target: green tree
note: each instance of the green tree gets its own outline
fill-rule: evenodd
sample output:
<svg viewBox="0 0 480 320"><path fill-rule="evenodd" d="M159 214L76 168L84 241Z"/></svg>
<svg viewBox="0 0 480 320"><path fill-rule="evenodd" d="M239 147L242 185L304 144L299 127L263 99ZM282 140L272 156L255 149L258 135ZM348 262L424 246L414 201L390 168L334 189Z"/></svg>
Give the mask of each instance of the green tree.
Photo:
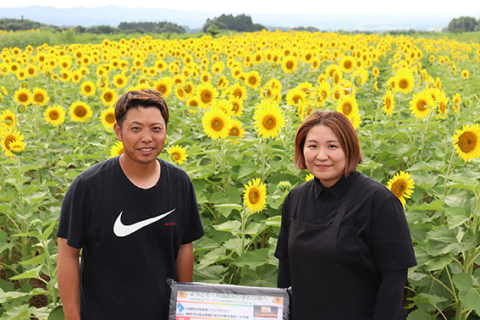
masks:
<svg viewBox="0 0 480 320"><path fill-rule="evenodd" d="M447 31L452 32L470 32L478 30L478 26L480 22L480 19L478 23L477 20L473 17L461 16L463 17L458 18L454 18L449 24L447 28Z"/></svg>

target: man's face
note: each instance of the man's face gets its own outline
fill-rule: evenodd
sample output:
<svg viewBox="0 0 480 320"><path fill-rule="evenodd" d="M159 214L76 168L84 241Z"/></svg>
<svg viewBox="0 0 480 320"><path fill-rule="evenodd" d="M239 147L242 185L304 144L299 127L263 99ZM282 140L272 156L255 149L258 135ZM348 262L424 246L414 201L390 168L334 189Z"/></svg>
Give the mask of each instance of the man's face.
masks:
<svg viewBox="0 0 480 320"><path fill-rule="evenodd" d="M118 141L122 141L124 148L124 160L131 162L133 164L150 164L155 162L157 157L163 150L165 144L167 127L159 109L155 107L139 107L138 109L132 108L128 110L124 117L123 123L121 128L117 123L114 126Z"/></svg>

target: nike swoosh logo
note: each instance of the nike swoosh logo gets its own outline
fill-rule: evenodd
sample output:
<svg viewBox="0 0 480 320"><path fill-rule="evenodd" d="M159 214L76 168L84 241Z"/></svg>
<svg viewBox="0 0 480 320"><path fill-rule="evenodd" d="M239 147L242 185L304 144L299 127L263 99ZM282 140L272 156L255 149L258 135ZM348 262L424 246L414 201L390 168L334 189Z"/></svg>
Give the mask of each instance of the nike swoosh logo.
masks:
<svg viewBox="0 0 480 320"><path fill-rule="evenodd" d="M116 220L114 224L113 229L114 234L118 237L124 237L129 235L137 231L142 228L158 221L162 219L167 216L174 211L176 210L174 209L170 211L161 215L151 218L129 225L124 225L121 221L121 217L123 213L123 211L120 213Z"/></svg>

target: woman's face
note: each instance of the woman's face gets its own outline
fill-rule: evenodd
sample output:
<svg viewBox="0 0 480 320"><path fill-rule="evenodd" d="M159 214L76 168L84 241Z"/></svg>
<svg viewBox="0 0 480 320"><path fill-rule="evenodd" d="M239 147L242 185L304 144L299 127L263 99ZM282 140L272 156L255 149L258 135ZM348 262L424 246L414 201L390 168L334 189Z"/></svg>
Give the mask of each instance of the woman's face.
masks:
<svg viewBox="0 0 480 320"><path fill-rule="evenodd" d="M318 125L313 127L308 131L305 142L303 152L307 168L315 177L319 179L323 186L330 187L334 185L344 174L347 161L346 157L339 139L329 127L321 125Z"/></svg>

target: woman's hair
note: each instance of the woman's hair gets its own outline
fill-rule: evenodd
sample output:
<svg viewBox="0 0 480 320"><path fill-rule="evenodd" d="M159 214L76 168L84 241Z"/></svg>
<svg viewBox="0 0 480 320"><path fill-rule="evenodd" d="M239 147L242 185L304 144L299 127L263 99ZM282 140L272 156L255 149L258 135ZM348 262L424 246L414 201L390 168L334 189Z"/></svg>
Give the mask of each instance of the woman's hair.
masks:
<svg viewBox="0 0 480 320"><path fill-rule="evenodd" d="M124 119L125 114L127 113L129 109L133 108L137 109L141 107L147 108L152 107L159 109L165 122L165 125L168 125L169 114L169 110L165 100L161 93L155 90L149 89L145 89L137 91L129 91L122 95L117 102L115 106L115 115L116 121L120 127L122 126Z"/></svg>
<svg viewBox="0 0 480 320"><path fill-rule="evenodd" d="M295 146L294 163L296 167L303 170L307 169L303 151L305 142L307 135L311 128L320 125L330 128L340 141L341 145L346 157L345 177L357 169L358 164L363 162L363 158L359 140L355 130L347 117L343 114L336 111L324 110L312 113L298 129L295 140Z"/></svg>

